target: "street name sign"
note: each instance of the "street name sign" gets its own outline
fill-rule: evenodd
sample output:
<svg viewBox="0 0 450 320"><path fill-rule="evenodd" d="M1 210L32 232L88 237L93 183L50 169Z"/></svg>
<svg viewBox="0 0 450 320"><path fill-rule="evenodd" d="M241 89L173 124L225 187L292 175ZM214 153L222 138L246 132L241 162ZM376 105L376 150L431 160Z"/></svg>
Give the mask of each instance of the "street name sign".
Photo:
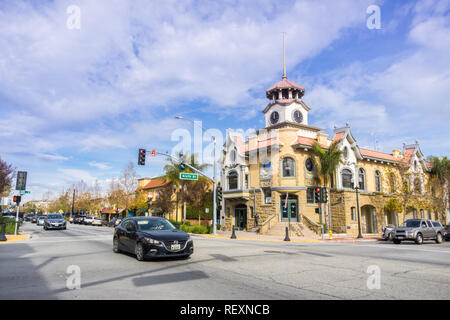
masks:
<svg viewBox="0 0 450 320"><path fill-rule="evenodd" d="M179 178L182 180L198 180L198 174L190 173L186 173L180 172Z"/></svg>
<svg viewBox="0 0 450 320"><path fill-rule="evenodd" d="M20 194L29 194L32 192L24 190L20 190Z"/></svg>

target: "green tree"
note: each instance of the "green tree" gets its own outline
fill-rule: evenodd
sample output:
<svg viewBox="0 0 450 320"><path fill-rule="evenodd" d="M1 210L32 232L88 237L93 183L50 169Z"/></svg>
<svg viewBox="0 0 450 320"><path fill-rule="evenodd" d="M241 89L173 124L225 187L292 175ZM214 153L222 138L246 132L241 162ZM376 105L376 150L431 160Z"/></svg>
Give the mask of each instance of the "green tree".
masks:
<svg viewBox="0 0 450 320"><path fill-rule="evenodd" d="M328 190L328 185L332 178L335 174L340 162L342 151L338 149L339 142L335 141L326 149L322 148L316 141L312 146L314 154L318 157L319 161L319 167L317 171L318 177L323 183L323 187ZM329 218L331 214L330 199L325 207L326 209L325 219L328 221L329 228L331 228L331 222Z"/></svg>
<svg viewBox="0 0 450 320"><path fill-rule="evenodd" d="M447 157L439 158L434 156L430 156L427 160L432 163L431 174L431 179L430 183L432 188L438 189L439 192L435 196L435 208L444 213L448 212L449 198L448 186L448 182L450 179L450 161ZM443 220L447 220L444 214Z"/></svg>
<svg viewBox="0 0 450 320"><path fill-rule="evenodd" d="M4 161L3 161L0 156L0 196L7 196L11 191L12 181L15 171L11 164L9 164Z"/></svg>

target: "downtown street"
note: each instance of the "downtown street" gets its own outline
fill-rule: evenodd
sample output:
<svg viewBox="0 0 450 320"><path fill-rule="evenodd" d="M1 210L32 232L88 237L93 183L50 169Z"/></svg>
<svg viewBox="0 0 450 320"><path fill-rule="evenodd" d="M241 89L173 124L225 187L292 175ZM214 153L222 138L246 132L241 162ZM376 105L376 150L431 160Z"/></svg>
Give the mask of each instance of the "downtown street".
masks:
<svg viewBox="0 0 450 320"><path fill-rule="evenodd" d="M438 245L431 241L419 246L412 243L397 245L383 241L368 241L356 243L295 242L257 241L222 239L192 235L196 252L188 259L166 259L139 262L130 254L117 254L112 251L113 228L69 224L66 230L43 231L42 227L26 222L21 229L32 236L27 240L0 244L0 299L154 299L177 300L218 299L257 300L362 299L428 299L437 300L448 299L450 280L450 241ZM380 287L370 289L368 269L371 265L380 270ZM70 277L73 266L78 267L81 273L81 289L70 289Z"/></svg>

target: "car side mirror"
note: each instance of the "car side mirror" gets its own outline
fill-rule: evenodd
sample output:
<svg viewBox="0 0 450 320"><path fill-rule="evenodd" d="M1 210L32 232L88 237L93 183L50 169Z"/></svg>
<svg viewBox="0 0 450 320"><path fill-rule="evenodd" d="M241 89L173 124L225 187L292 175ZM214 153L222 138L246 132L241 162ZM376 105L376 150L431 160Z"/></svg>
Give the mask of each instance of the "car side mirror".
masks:
<svg viewBox="0 0 450 320"><path fill-rule="evenodd" d="M176 229L180 229L180 226L179 225L175 225Z"/></svg>

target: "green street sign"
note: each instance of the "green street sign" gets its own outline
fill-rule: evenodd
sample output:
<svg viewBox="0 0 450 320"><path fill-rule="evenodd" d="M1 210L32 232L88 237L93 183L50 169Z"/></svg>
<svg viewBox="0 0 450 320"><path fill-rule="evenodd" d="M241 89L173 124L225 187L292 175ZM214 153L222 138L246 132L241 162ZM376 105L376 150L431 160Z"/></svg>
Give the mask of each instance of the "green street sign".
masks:
<svg viewBox="0 0 450 320"><path fill-rule="evenodd" d="M182 180L198 180L198 174L190 173L186 173L180 172L179 178Z"/></svg>
<svg viewBox="0 0 450 320"><path fill-rule="evenodd" d="M21 189L20 194L29 194L32 192L28 191L22 190Z"/></svg>

